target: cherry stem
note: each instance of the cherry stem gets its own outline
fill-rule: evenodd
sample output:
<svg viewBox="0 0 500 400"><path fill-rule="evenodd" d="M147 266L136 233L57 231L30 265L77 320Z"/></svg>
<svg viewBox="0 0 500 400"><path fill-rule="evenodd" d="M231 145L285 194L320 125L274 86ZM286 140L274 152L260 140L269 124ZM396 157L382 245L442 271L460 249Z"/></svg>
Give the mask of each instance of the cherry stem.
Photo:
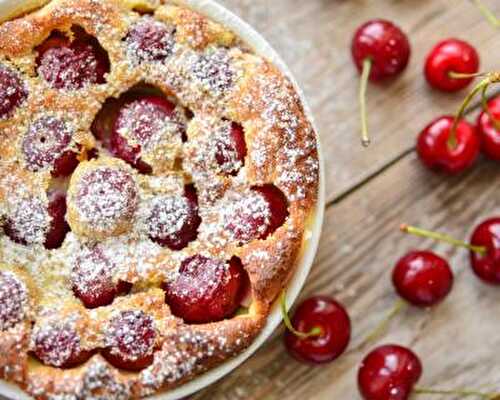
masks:
<svg viewBox="0 0 500 400"><path fill-rule="evenodd" d="M466 248L472 251L480 254L485 255L487 251L487 248L483 246L478 246L469 244L465 242L454 238L448 235L427 230L405 224L400 225L400 231L407 233L417 236L428 238L448 243L454 246Z"/></svg>
<svg viewBox="0 0 500 400"><path fill-rule="evenodd" d="M310 337L321 336L323 332L321 328L317 326L313 327L309 332L301 332L295 329L292 324L288 314L286 300L286 290L282 290L280 298L280 304L283 321L288 330L296 336L301 339L305 339Z"/></svg>
<svg viewBox="0 0 500 400"><path fill-rule="evenodd" d="M371 141L369 137L368 130L367 118L366 103L366 95L368 83L369 78L372 66L372 60L369 58L365 58L363 61L363 65L362 72L360 80L359 101L361 117L361 142L364 147L367 147Z"/></svg>
<svg viewBox="0 0 500 400"><path fill-rule="evenodd" d="M488 400L493 400L500 396L500 393L490 393L482 392L471 390L464 389L452 390L447 390L431 389L423 387L416 387L412 390L415 394L440 395L457 395L461 397L471 397L473 396Z"/></svg>
<svg viewBox="0 0 500 400"><path fill-rule="evenodd" d="M492 25L493 26L497 28L500 28L500 19L496 17L493 13L489 8L485 6L481 0L472 0L472 1L483 15Z"/></svg>
<svg viewBox="0 0 500 400"><path fill-rule="evenodd" d="M452 71L448 71L448 76L453 79L467 79L479 77L484 77L488 75L488 73L481 72L473 73L463 73Z"/></svg>
<svg viewBox="0 0 500 400"><path fill-rule="evenodd" d="M364 347L367 344L372 342L378 338L387 328L390 323L394 318L397 315L408 305L404 300L400 299L396 301L391 309L384 318L371 332L363 341L360 347Z"/></svg>
<svg viewBox="0 0 500 400"><path fill-rule="evenodd" d="M500 120L496 119L491 112L488 105L488 101L487 92L489 85L485 85L481 93L482 106L485 112L488 116L493 126L496 130L500 131Z"/></svg>

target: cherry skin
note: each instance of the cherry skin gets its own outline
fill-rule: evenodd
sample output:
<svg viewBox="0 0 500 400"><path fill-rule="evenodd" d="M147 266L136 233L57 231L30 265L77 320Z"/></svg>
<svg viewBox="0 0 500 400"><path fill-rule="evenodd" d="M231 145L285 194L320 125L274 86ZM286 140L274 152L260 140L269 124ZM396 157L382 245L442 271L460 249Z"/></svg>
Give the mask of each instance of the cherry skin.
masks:
<svg viewBox="0 0 500 400"><path fill-rule="evenodd" d="M417 152L422 162L428 167L432 169L450 174L456 174L462 172L474 163L480 151L480 140L475 128L465 120L461 119L457 126L455 137L456 137L456 145L452 146L448 143L451 133L454 121L454 117L450 116L442 116L430 123L419 135L417 142Z"/></svg>
<svg viewBox="0 0 500 400"><path fill-rule="evenodd" d="M370 74L370 80L377 81L397 75L403 71L407 66L411 52L409 41L405 33L398 27L389 21L383 20L371 20L359 27L354 36L352 42L351 50L353 59L356 66L361 73L365 59L370 59L372 63Z"/></svg>
<svg viewBox="0 0 500 400"><path fill-rule="evenodd" d="M292 356L300 361L311 363L323 363L330 362L334 360L344 353L350 341L351 329L350 319L345 309L341 304L330 298L325 296L316 296L305 300L298 306L292 319L292 324L295 330L304 333L310 332L314 328L319 328L321 333L317 335L301 338L289 330L286 331L284 340L287 349Z"/></svg>
<svg viewBox="0 0 500 400"><path fill-rule="evenodd" d="M471 45L464 41L452 38L439 42L431 51L428 55L425 64L424 71L427 82L434 88L446 92L454 92L463 89L472 82L473 78L459 79L450 76L451 72L463 74L474 74L478 72L480 62L478 53Z"/></svg>
<svg viewBox="0 0 500 400"><path fill-rule="evenodd" d="M50 227L46 235L46 239L44 244L45 248L50 249L60 248L67 234L70 230L69 226L65 220L65 216L67 208L66 203L66 194L59 192L50 193L49 196L48 214L51 218Z"/></svg>
<svg viewBox="0 0 500 400"><path fill-rule="evenodd" d="M471 250L470 255L471 264L474 272L479 278L488 283L500 285L500 217L493 217L481 223L474 231L471 238L471 244L477 246L482 246L486 248L486 253L482 254Z"/></svg>
<svg viewBox="0 0 500 400"><path fill-rule="evenodd" d="M235 176L243 164L247 151L244 134L243 127L237 123L231 122L229 130L229 135L216 139L214 145L216 149L215 156L216 161L220 169L225 173Z"/></svg>
<svg viewBox="0 0 500 400"><path fill-rule="evenodd" d="M500 161L500 95L488 101L488 108L489 112L495 121L493 122L487 112L483 110L479 116L477 122L477 129L481 138L482 150L485 155L494 160Z"/></svg>
<svg viewBox="0 0 500 400"><path fill-rule="evenodd" d="M393 271L392 280L398 294L409 303L418 307L427 307L432 306L440 302L448 295L452 288L453 284L453 273L447 261L433 253L429 251L412 251L400 259L397 263Z"/></svg>
<svg viewBox="0 0 500 400"><path fill-rule="evenodd" d="M4 331L16 325L24 319L28 302L28 296L27 289L23 282L14 275L14 273L5 271L0 271L0 331Z"/></svg>
<svg viewBox="0 0 500 400"><path fill-rule="evenodd" d="M396 345L384 345L375 349L366 356L363 361L358 372L358 388L364 400L407 400L410 396L414 386L420 378L422 374L422 365L417 355L410 350L404 347Z"/></svg>
<svg viewBox="0 0 500 400"><path fill-rule="evenodd" d="M28 94L26 89L19 76L15 71L1 64L0 65L0 119L5 119L11 116L15 111L25 100Z"/></svg>
<svg viewBox="0 0 500 400"><path fill-rule="evenodd" d="M179 270L179 275L175 281L162 284L166 294L166 302L170 307L173 314L181 318L188 323L205 323L218 321L233 315L240 303L244 294L245 284L245 273L239 259L234 257L227 263L221 260L210 258L200 255L195 255L184 260Z"/></svg>

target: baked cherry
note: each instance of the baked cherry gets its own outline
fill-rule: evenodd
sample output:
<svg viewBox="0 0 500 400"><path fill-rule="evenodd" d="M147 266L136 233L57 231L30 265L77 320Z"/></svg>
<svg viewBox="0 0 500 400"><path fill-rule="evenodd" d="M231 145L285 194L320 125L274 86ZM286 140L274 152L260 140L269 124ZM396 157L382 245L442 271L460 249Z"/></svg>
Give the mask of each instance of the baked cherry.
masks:
<svg viewBox="0 0 500 400"><path fill-rule="evenodd" d="M263 186L255 187L230 204L225 210L225 230L230 233L231 237L241 245L255 239L265 239L283 224L288 216L288 208L287 200L283 193L273 185L269 184Z"/></svg>
<svg viewBox="0 0 500 400"><path fill-rule="evenodd" d="M211 49L198 56L196 60L192 65L191 70L192 74L201 85L201 89L206 92L215 96L222 96L227 93L234 83L235 79L235 72L232 66L231 59L227 49L218 47L214 50Z"/></svg>
<svg viewBox="0 0 500 400"><path fill-rule="evenodd" d="M32 339L33 343L33 350L38 359L47 365L59 368L71 368L83 363L92 355L93 352L81 349L80 336L70 324L60 323L55 322L35 328Z"/></svg>
<svg viewBox="0 0 500 400"><path fill-rule="evenodd" d="M396 345L383 345L375 349L366 356L362 362L358 374L358 388L364 400L407 400L410 396L415 385L422 375L422 365L417 355L410 350L404 347Z"/></svg>
<svg viewBox="0 0 500 400"><path fill-rule="evenodd" d="M479 116L477 122L477 127L481 140L482 150L485 155L494 160L500 161L500 95L488 101L487 106L487 110L483 110Z"/></svg>
<svg viewBox="0 0 500 400"><path fill-rule="evenodd" d="M127 50L129 57L138 62L160 62L166 60L172 53L175 42L174 37L175 33L175 29L167 27L166 25L148 16L145 16L131 28L125 39Z"/></svg>
<svg viewBox="0 0 500 400"><path fill-rule="evenodd" d="M84 250L75 259L71 275L71 281L74 294L80 299L85 306L90 309L111 304L116 296L120 294L128 293L132 286L130 283L120 280L116 282L113 279L113 272L117 267L115 263L103 252L102 248L98 246L94 246L93 248Z"/></svg>
<svg viewBox="0 0 500 400"><path fill-rule="evenodd" d="M461 173L475 162L480 150L480 141L475 127L462 119L459 120L458 124L454 124L455 118L451 116L442 116L430 123L419 135L417 142L417 152L422 162L431 169L451 174Z"/></svg>
<svg viewBox="0 0 500 400"><path fill-rule="evenodd" d="M53 87L57 89L77 90L91 84L101 84L105 82L104 76L110 69L110 65L109 58L96 39L86 34L77 34L75 39L72 41L62 34L55 32L47 41L37 48L38 54L37 62L38 68L38 74L44 79Z"/></svg>
<svg viewBox="0 0 500 400"><path fill-rule="evenodd" d="M453 284L453 273L447 261L430 251L412 251L400 259L394 268L392 278L394 286L399 295L409 303L418 307L427 307L432 306L440 302L448 295L452 288Z"/></svg>
<svg viewBox="0 0 500 400"><path fill-rule="evenodd" d="M330 297L322 296L315 296L305 300L298 306L293 317L290 322L286 313L285 295L283 291L281 299L282 311L285 323L288 329L284 338L286 347L290 354L300 361L311 363L324 363L333 361L345 352L350 340L351 330L350 318L342 305Z"/></svg>
<svg viewBox="0 0 500 400"><path fill-rule="evenodd" d="M478 73L480 61L479 56L475 48L468 43L458 39L451 38L440 42L431 50L426 59L424 71L427 81L432 87L442 91L451 92L457 91L462 89L469 85L473 80L473 76L467 78L467 75L473 75Z"/></svg>
<svg viewBox="0 0 500 400"><path fill-rule="evenodd" d="M218 321L233 315L239 305L243 295L245 273L240 260L234 256L229 262L200 255L195 255L184 260L180 267L177 280L163 284L166 295L166 301L174 315L178 316L188 323L205 323Z"/></svg>
<svg viewBox="0 0 500 400"><path fill-rule="evenodd" d="M147 174L152 172L152 167L141 159L141 152L154 150L155 147L167 142L172 143L181 142L185 126L177 121L174 104L163 97L154 95L143 95L123 104L117 114L113 127L110 141L111 151L117 156L136 168L141 172Z"/></svg>
<svg viewBox="0 0 500 400"><path fill-rule="evenodd" d="M23 320L25 315L28 301L27 291L25 285L12 272L0 271L0 331L4 331L14 326Z"/></svg>
<svg viewBox="0 0 500 400"><path fill-rule="evenodd" d="M197 235L197 230L201 222L198 212L198 205L196 192L193 186L187 186L184 195L163 195L154 197L151 201L148 215L146 220L149 237L154 241L173 250L179 250L187 246L188 243L196 239Z"/></svg>
<svg viewBox="0 0 500 400"><path fill-rule="evenodd" d="M46 234L44 245L47 249L52 249L59 248L62 244L67 234L70 230L69 226L66 221L65 217L67 209L66 200L66 195L61 192L50 192L49 197L48 214L51 219L49 228Z"/></svg>
<svg viewBox="0 0 500 400"><path fill-rule="evenodd" d="M476 227L471 238L470 243L477 248L482 248L484 251L470 251L470 257L471 263L473 270L477 276L486 282L498 285L500 284L500 217L494 217L486 220Z"/></svg>
<svg viewBox="0 0 500 400"><path fill-rule="evenodd" d="M247 152L244 134L242 126L234 122L231 122L227 130L223 130L220 134L215 136L212 144L215 148L215 158L218 165L222 172L232 175L236 175L239 170L243 165Z"/></svg>
<svg viewBox="0 0 500 400"><path fill-rule="evenodd" d="M33 122L29 127L22 141L22 150L28 169L35 172L47 167L51 170L53 176L67 176L71 174L78 164L78 160L76 152L70 149L73 134L73 130L62 120L52 116L43 116Z"/></svg>
<svg viewBox="0 0 500 400"><path fill-rule="evenodd" d="M400 28L391 22L385 20L376 19L367 22L358 28L352 40L351 49L353 59L356 66L361 73L360 97L360 101L362 128L362 142L365 146L369 144L366 119L366 90L368 78L372 81L378 81L398 75L407 67L411 52L410 44L406 35Z"/></svg>
<svg viewBox="0 0 500 400"><path fill-rule="evenodd" d="M152 317L140 310L129 310L121 312L112 318L107 328L106 337L106 342L107 346L102 354L111 364L118 368L131 371L137 371L145 368L153 362L155 345L157 335L154 321Z"/></svg>
<svg viewBox="0 0 500 400"><path fill-rule="evenodd" d="M0 119L5 119L11 116L14 112L26 99L28 94L27 89L21 80L18 74L13 70L1 64L0 65Z"/></svg>

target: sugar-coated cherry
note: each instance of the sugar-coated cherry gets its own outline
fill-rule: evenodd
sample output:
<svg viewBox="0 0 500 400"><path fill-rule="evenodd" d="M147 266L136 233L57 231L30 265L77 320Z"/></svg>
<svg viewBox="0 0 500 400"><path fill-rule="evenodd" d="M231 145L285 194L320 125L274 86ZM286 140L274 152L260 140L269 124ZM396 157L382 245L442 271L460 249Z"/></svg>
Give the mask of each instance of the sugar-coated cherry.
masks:
<svg viewBox="0 0 500 400"><path fill-rule="evenodd" d="M82 350L79 335L69 324L59 323L51 323L34 330L33 337L33 342L34 346L33 350L38 359L47 365L60 368L71 368L83 363L92 355L92 351Z"/></svg>
<svg viewBox="0 0 500 400"><path fill-rule="evenodd" d="M429 168L447 173L454 174L462 172L474 163L480 151L480 140L475 127L467 122L466 120L460 119L455 131L455 141L451 140L452 132L455 118L451 116L443 116L436 119L432 122L419 134L417 144L417 152L422 162Z"/></svg>
<svg viewBox="0 0 500 400"><path fill-rule="evenodd" d="M198 214L198 204L196 192L192 185L186 187L184 195L164 195L155 197L151 200L151 204L147 218L147 224L149 237L154 241L173 250L179 250L187 246L188 243L196 239L197 235L197 230L201 222L201 219Z"/></svg>
<svg viewBox="0 0 500 400"><path fill-rule="evenodd" d="M477 122L477 127L481 140L482 150L485 155L494 160L500 161L500 95L488 101L488 109L489 113L483 110L479 116ZM493 117L494 121L493 122L491 117Z"/></svg>
<svg viewBox="0 0 500 400"><path fill-rule="evenodd" d="M80 89L89 84L101 84L105 82L104 76L110 69L110 64L109 59L106 53L100 46L97 40L89 35L83 34L79 35L72 41L60 33L54 33L49 39L37 48L38 54L37 62L38 66L38 73L53 87L59 89L75 90Z"/></svg>
<svg viewBox="0 0 500 400"><path fill-rule="evenodd" d="M69 149L73 135L72 129L62 120L53 116L43 116L33 122L29 127L22 141L22 150L28 169L32 171L37 171L49 166L53 176L67 176L71 174L78 164L77 154L73 150Z"/></svg>
<svg viewBox="0 0 500 400"><path fill-rule="evenodd" d="M352 42L351 50L353 59L356 66L361 73L365 59L371 61L370 80L376 81L397 75L405 69L409 61L411 50L407 35L397 26L389 21L379 19L369 21L359 27L354 36Z"/></svg>
<svg viewBox="0 0 500 400"><path fill-rule="evenodd" d="M13 70L1 64L0 65L0 119L5 119L9 117L14 113L15 109L23 103L28 94L27 89L21 80L18 74Z"/></svg>
<svg viewBox="0 0 500 400"><path fill-rule="evenodd" d="M146 16L133 26L125 38L125 42L127 46L127 50L129 57L139 62L151 62L155 61L160 62L166 60L172 53L175 42L174 38L175 30L158 21Z"/></svg>
<svg viewBox="0 0 500 400"><path fill-rule="evenodd" d="M288 330L285 334L285 344L290 354L300 361L312 363L321 363L330 362L334 360L344 353L350 341L351 329L350 319L346 311L342 305L331 298L324 296L314 296L302 302L296 310L291 322L295 332ZM318 330L317 334L305 337L298 336L297 333L307 333L312 331L313 329Z"/></svg>
<svg viewBox="0 0 500 400"><path fill-rule="evenodd" d="M233 315L240 303L243 294L244 284L244 271L240 260L234 256L229 262L200 255L195 255L184 260L181 265L178 276L175 281L162 284L166 294L166 301L174 315L178 316L188 323L205 323L218 321Z"/></svg>
<svg viewBox="0 0 500 400"><path fill-rule="evenodd" d="M25 315L28 300L27 291L24 283L17 278L12 272L0 271L0 331L4 331L14 326L18 323L22 321Z"/></svg>
<svg viewBox="0 0 500 400"><path fill-rule="evenodd" d="M472 82L473 78L459 78L453 77L453 73L464 74L474 74L478 72L480 61L479 56L475 48L468 43L458 39L451 38L440 42L431 50L427 57L424 70L426 79L432 87L442 91L451 92L457 91L463 89Z"/></svg>
<svg viewBox="0 0 500 400"><path fill-rule="evenodd" d="M157 334L153 318L141 310L129 310L121 312L111 319L107 329L106 336L107 347L103 352L103 356L113 365L118 368L131 371L138 371L147 367L153 362L155 345Z"/></svg>
<svg viewBox="0 0 500 400"><path fill-rule="evenodd" d="M404 347L396 345L384 345L375 349L366 356L363 361L358 372L358 388L364 400L408 400L415 385L422 375L422 365L417 355L410 350Z"/></svg>
<svg viewBox="0 0 500 400"><path fill-rule="evenodd" d="M236 175L243 164L247 152L243 128L242 126L232 121L229 126L228 132L216 136L214 145L215 147L215 158L220 169L225 173L233 175Z"/></svg>
<svg viewBox="0 0 500 400"><path fill-rule="evenodd" d="M474 231L470 241L471 245L484 247L485 252L471 251L470 254L471 264L475 274L484 281L490 283L500 285L500 217L493 217L482 222Z"/></svg>
<svg viewBox="0 0 500 400"><path fill-rule="evenodd" d="M427 307L432 306L440 302L448 295L452 288L453 284L453 273L447 261L435 254L429 251L412 251L400 259L394 268L392 277L393 283L399 295L411 304L420 307Z"/></svg>
<svg viewBox="0 0 500 400"><path fill-rule="evenodd" d="M115 263L103 252L102 248L96 245L92 248L81 252L75 259L71 275L71 280L73 291L86 307L90 309L111 304L118 294L127 293L130 291L132 284L120 280L116 282L113 279L113 272L117 267Z"/></svg>
<svg viewBox="0 0 500 400"><path fill-rule="evenodd" d="M181 140L184 129L183 125L178 123L175 118L175 105L171 102L163 97L154 95L144 95L136 98L123 104L118 112L114 122L110 141L111 151L117 156L133 166L143 173L152 173L152 167L141 159L141 149L153 146L157 143L165 140L167 135L176 136Z"/></svg>

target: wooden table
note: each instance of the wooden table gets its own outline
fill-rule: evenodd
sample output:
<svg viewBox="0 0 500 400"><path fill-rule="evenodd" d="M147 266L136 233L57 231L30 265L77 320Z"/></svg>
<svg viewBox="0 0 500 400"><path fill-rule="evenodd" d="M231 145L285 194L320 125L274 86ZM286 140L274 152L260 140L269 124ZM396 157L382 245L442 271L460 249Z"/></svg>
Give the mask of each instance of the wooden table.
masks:
<svg viewBox="0 0 500 400"><path fill-rule="evenodd" d="M286 353L282 341L283 327L251 358L223 380L193 397L198 400L293 400L359 400L356 384L357 367L370 346L360 348L361 341L397 300L390 282L391 269L397 259L411 248L432 249L449 259L456 273L454 290L444 303L428 311L409 309L397 316L379 342L393 342L409 346L419 354L425 367L421 385L444 389L463 387L500 391L500 288L485 286L470 272L467 251L400 234L397 228L402 221L446 232L467 239L476 223L489 216L500 214L500 164L482 159L466 174L453 178L436 175L423 168L417 159L414 147L417 134L434 117L455 111L465 93L452 95L436 93L427 87L421 71L425 55L434 43L447 37L458 37L470 41L481 53L483 71L500 67L500 32L488 24L468 0L222 0L225 5L257 28L283 56L305 91L318 123L326 163L327 205L325 225L317 258L301 298L320 293L334 296L348 307L353 323L353 335L350 347L346 354L331 364L315 367L297 363ZM370 86L368 103L370 129L374 140L370 149L362 149L358 140L357 74L352 65L349 50L351 35L360 23L375 17L383 17L397 22L409 34L413 47L411 65L402 77L387 84ZM500 1L483 0L496 14L500 16Z"/></svg>

